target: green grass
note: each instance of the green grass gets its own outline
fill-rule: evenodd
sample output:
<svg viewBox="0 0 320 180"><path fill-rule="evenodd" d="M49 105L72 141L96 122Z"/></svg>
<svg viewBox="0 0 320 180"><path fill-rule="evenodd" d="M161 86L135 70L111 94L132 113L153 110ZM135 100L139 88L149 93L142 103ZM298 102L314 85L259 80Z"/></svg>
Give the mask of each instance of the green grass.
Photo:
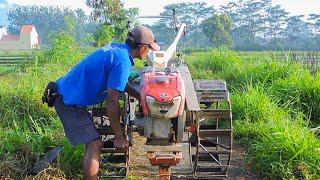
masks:
<svg viewBox="0 0 320 180"><path fill-rule="evenodd" d="M10 66L1 66L0 64L0 76L3 75L7 74L11 72L14 72L17 68L13 66L14 67Z"/></svg>
<svg viewBox="0 0 320 180"><path fill-rule="evenodd" d="M320 179L320 141L310 129L311 128L319 125L320 100L319 91L319 75L314 77L303 65L297 62L279 60L263 56L263 53L255 53L250 58L239 56L239 53L228 51L213 50L209 52L193 53L186 57L186 61L190 68L195 78L208 79L222 79L226 80L228 87L231 92L233 111L235 134L237 141L241 143L248 150L247 166L259 175L269 179Z"/></svg>
<svg viewBox="0 0 320 180"><path fill-rule="evenodd" d="M256 172L272 179L288 179L302 177L300 178L319 179L320 170L318 166L320 162L319 150L320 146L320 142L309 129L303 115L297 112L293 117L291 114L291 109L281 107L274 102L268 96L263 90L263 87L248 87L248 89L242 92L238 91L232 96L233 108L233 113L236 118L235 125L235 137L248 149L248 158L247 160L248 166Z"/></svg>
<svg viewBox="0 0 320 180"><path fill-rule="evenodd" d="M187 57L186 60L195 79L223 79L228 83L229 89L236 89L240 90L248 85L262 85L264 90L268 91L268 95L273 97L276 101L280 101L284 106L289 104L296 110L303 111L306 116L310 118L312 122L316 125L320 123L319 107L317 107L320 102L319 89L320 75L312 76L309 70L305 68L301 63L288 61L286 62L266 59L262 56L254 60L244 60L234 52L228 51L222 51L214 50L214 51L202 53L194 53Z"/></svg>
<svg viewBox="0 0 320 180"><path fill-rule="evenodd" d="M66 34L62 33L53 42L52 49L43 52L39 52L35 61L26 67L24 72L20 72L0 77L0 136L2 140L0 144L0 171L6 173L0 175L0 179L4 178L21 179L25 178L29 170L44 154L57 145L64 145L64 150L56 165L68 178L76 178L77 174L81 174L83 146L71 147L64 135L60 120L57 117L53 109L50 109L41 103L41 95L47 83L56 79L67 72L75 63L82 58L84 54L76 44L74 40Z"/></svg>

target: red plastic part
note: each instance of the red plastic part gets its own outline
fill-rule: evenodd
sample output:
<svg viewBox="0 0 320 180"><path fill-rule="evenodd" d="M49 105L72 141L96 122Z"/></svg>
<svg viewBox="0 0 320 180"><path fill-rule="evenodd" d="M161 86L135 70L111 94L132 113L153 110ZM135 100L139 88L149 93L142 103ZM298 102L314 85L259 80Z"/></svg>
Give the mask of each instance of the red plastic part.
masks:
<svg viewBox="0 0 320 180"><path fill-rule="evenodd" d="M141 99L141 105L145 116L148 116L148 109L146 100L146 96L150 96L154 98L156 102L163 103L168 103L172 102L173 98L179 96L181 96L181 103L178 111L177 116L182 115L184 109L185 99L185 88L184 83L182 79L178 73L171 73L167 74L163 73L147 72L149 73L144 73L141 83L140 87Z"/></svg>
<svg viewBox="0 0 320 180"><path fill-rule="evenodd" d="M147 156L149 160L152 165L170 166L174 166L179 164L181 159L182 159L182 154L183 153L179 152L175 154L166 154L156 155L152 152L148 152L147 155Z"/></svg>

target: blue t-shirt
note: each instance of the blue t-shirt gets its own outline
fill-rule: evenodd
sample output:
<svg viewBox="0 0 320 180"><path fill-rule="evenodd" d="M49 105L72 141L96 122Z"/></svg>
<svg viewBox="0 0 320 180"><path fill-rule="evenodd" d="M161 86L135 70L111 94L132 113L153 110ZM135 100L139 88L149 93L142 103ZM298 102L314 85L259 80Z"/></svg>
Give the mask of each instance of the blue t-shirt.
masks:
<svg viewBox="0 0 320 180"><path fill-rule="evenodd" d="M130 47L125 43L112 43L99 49L86 57L76 65L64 76L57 80L58 91L63 97L64 103L68 105L80 105L85 106L97 104L104 101L107 96L107 89L112 89L120 91L124 91L129 77L131 66L134 64L133 59L130 54Z"/></svg>

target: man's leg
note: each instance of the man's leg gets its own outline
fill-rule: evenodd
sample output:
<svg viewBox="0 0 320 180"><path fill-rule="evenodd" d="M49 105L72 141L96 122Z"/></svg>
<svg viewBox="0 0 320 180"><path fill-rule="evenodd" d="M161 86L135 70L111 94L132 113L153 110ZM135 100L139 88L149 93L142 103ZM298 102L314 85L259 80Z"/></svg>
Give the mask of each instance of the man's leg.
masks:
<svg viewBox="0 0 320 180"><path fill-rule="evenodd" d="M100 139L89 143L86 143L85 151L84 164L84 179L87 180L96 180L98 174L100 161L100 157L102 145L102 143Z"/></svg>
<svg viewBox="0 0 320 180"><path fill-rule="evenodd" d="M85 144L86 146L84 158L84 179L97 179L97 176L99 169L100 156L102 144L99 133L97 132L90 115L87 110L88 109L82 108L78 108L71 106L65 105L61 96L59 96L55 102L55 108L58 115L63 125L65 133L69 140L72 145Z"/></svg>

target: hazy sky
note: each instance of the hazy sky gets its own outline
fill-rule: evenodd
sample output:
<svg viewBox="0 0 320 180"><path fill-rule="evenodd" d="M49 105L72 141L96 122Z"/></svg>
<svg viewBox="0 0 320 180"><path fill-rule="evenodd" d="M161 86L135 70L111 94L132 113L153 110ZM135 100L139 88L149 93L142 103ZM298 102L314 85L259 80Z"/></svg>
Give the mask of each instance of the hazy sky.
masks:
<svg viewBox="0 0 320 180"><path fill-rule="evenodd" d="M215 8L217 8L221 5L226 5L228 2L236 0L124 0L125 7L138 7L140 10L140 15L157 15L162 11L164 6L167 4L183 2L207 2L207 4L214 5ZM320 0L272 0L273 4L279 4L285 9L292 15L298 15L302 14L306 15L312 13L320 14ZM89 8L85 5L86 0L7 0L10 3L14 3L22 5L30 5L34 4L41 5L52 5L67 6L73 9L80 8L84 9L88 13L90 12ZM0 0L0 3L5 2L6 0Z"/></svg>
<svg viewBox="0 0 320 180"><path fill-rule="evenodd" d="M124 0L126 7L137 7L141 9L141 14L158 14L162 10L164 5L173 3L184 2L206 2L211 5L213 5L217 8L221 5L226 5L228 2L236 0ZM320 13L320 0L272 0L273 4L280 4L288 11L293 14L303 14L316 13ZM70 6L74 8L81 8L88 9L85 4L85 0L67 0L69 1L63 0L7 0L8 3L13 3L25 5L29 4L46 5L61 5ZM0 3L6 1L6 0L0 0Z"/></svg>
<svg viewBox="0 0 320 180"><path fill-rule="evenodd" d="M207 4L214 5L215 9L216 8L220 7L220 5L226 5L227 3L232 1L235 2L235 0L144 0L146 1L140 0L128 0L124 2L127 7L138 7L142 10L140 10L141 14L159 14L162 10L164 6L164 5L172 3L187 2L207 2ZM297 15L298 14L305 14L316 13L320 14L320 0L272 0L273 5L279 4L291 14Z"/></svg>

